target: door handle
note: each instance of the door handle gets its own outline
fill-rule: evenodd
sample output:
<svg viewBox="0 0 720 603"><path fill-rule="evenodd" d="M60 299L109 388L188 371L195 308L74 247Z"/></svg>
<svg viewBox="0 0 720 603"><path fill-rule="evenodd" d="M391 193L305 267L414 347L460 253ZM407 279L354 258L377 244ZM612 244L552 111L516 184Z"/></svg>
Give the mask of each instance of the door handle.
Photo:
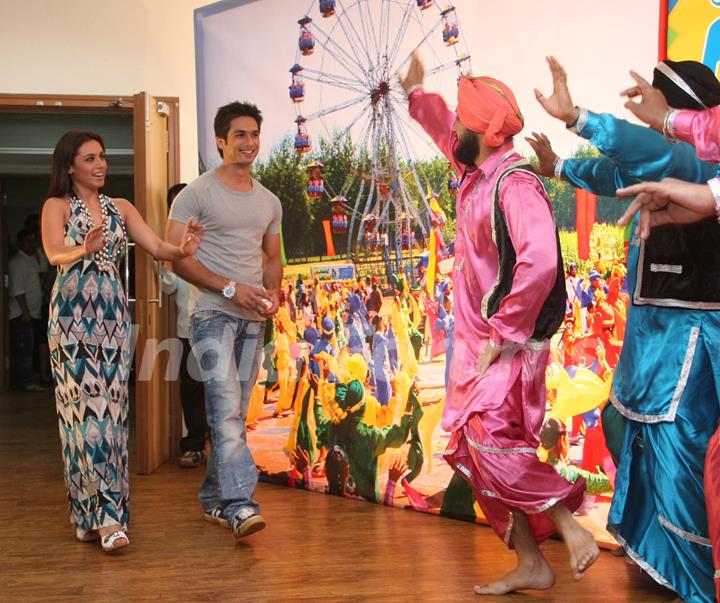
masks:
<svg viewBox="0 0 720 603"><path fill-rule="evenodd" d="M125 257L124 274L126 299L128 303L135 303L137 298L129 297L130 277L130 270L129 266L130 260L129 255L130 251L130 247L134 247L137 245L134 242L126 241L125 246ZM157 270L157 281L158 297L154 299L149 299L147 303L154 303L158 304L158 308L162 308L162 278L159 261L158 263Z"/></svg>
<svg viewBox="0 0 720 603"><path fill-rule="evenodd" d="M126 240L125 245L125 256L124 260L125 264L124 269L125 287L125 291L127 303L135 303L136 299L133 297L129 297L130 275L130 271L129 264L130 260L129 257L130 247L135 247L135 243L128 240Z"/></svg>
<svg viewBox="0 0 720 603"><path fill-rule="evenodd" d="M158 297L155 299L149 299L147 303L158 303L158 309L162 309L162 266L160 261L156 260L157 264L156 268L157 280L157 293Z"/></svg>

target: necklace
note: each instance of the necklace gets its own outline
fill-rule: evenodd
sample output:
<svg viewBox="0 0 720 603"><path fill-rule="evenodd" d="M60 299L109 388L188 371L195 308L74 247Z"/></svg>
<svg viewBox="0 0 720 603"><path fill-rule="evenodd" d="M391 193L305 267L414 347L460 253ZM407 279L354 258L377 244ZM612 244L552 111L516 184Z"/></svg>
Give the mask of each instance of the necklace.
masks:
<svg viewBox="0 0 720 603"><path fill-rule="evenodd" d="M103 236L107 243L105 247L93 253L93 258L99 271L104 272L110 272L112 268L116 267L118 258L120 254L120 245L114 245L112 242L112 232L110 229L110 206L115 215L119 215L117 208L112 200L102 193L98 196L102 217L103 225ZM85 204L73 190L68 195L71 201L78 205L81 213L87 224L87 232L96 226L91 214ZM122 240L126 239L126 232L124 223L122 219L118 220L122 230Z"/></svg>

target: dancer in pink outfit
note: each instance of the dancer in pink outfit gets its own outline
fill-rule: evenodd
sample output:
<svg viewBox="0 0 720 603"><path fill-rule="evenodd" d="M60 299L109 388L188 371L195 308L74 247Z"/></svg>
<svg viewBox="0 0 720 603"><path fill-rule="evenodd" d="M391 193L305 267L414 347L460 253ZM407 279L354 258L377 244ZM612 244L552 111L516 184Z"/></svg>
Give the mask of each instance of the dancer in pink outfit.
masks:
<svg viewBox="0 0 720 603"><path fill-rule="evenodd" d="M583 500L584 479L571 484L535 455L545 411L544 375L549 353L548 337L555 331L564 314L565 288L558 241L551 206L542 184L514 149L512 137L523 128L523 119L511 90L495 78L462 78L459 83L457 114L449 110L441 96L423 91L424 68L416 55L402 84L409 99L411 116L419 122L463 179L457 194L457 232L454 273L455 343L442 427L453 434L444 458L470 485L488 521L501 539L517 552L518 565L512 572L492 583L474 588L478 594L497 595L523 589L546 589L553 585L555 576L537 545L557 530L569 549L571 570L577 580L596 559L599 551L591 534L579 526L572 516Z"/></svg>

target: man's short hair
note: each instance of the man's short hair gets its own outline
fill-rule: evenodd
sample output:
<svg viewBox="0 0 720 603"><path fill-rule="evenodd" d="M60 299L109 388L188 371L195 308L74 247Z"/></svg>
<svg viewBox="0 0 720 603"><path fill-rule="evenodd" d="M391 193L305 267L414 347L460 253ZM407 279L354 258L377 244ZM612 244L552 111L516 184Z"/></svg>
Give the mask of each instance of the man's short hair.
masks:
<svg viewBox="0 0 720 603"><path fill-rule="evenodd" d="M170 207L174 199L179 193L181 191L188 185L182 182L176 184L172 186L168 189L167 197L167 201L168 207Z"/></svg>
<svg viewBox="0 0 720 603"><path fill-rule="evenodd" d="M232 120L238 117L250 117L255 119L259 130L263 122L262 114L256 105L246 102L235 101L219 108L217 111L214 122L214 129L215 137L226 140L229 132ZM218 151L221 157L224 155L218 147Z"/></svg>

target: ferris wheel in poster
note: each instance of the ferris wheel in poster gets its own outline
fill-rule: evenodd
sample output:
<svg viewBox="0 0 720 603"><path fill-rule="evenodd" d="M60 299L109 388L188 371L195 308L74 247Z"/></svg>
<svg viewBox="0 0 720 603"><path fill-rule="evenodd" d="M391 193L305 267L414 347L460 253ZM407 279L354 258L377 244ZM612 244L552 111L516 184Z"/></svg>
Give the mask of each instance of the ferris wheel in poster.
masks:
<svg viewBox="0 0 720 603"><path fill-rule="evenodd" d="M397 76L405 71L415 50L421 51L425 65L425 82L428 87L454 99L458 78L471 72L470 59L456 10L452 5L442 6L434 0L313 0L304 15L298 20L299 32L295 64L290 69L289 97L296 109L294 146L297 152L308 156L308 195L319 203L331 203L333 233L347 234L348 255L354 258L354 251L394 250L397 259L404 249L413 250L416 230L427 236L432 222L432 188L420 165L421 160L437 153L428 137L409 116L407 102ZM336 144L350 139L357 151L357 164L339 190L329 190L323 179L323 163L312 158L321 137Z"/></svg>

